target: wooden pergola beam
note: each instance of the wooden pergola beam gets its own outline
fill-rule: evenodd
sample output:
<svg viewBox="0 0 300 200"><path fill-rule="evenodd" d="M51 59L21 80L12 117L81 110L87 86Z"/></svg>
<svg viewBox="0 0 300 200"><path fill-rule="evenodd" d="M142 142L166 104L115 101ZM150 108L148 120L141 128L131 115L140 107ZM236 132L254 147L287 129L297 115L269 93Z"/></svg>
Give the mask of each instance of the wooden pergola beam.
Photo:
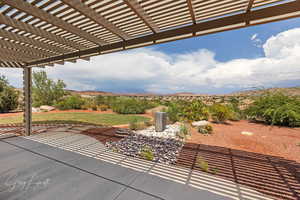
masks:
<svg viewBox="0 0 300 200"><path fill-rule="evenodd" d="M60 44L66 45L73 48L74 49L78 49L78 50L83 48L86 49L86 46L81 45L70 40L65 39L62 37L57 36L57 35L41 29L35 27L31 25L15 19L13 19L0 13L0 23L5 24L12 27L16 29L22 30L26 32L31 33L35 35L43 37L56 42Z"/></svg>
<svg viewBox="0 0 300 200"><path fill-rule="evenodd" d="M12 0L14 1L8 0L2 0L3 2L4 3L24 12L34 16L37 18L42 20L48 23L58 27L80 37L85 39L98 45L102 45L107 44L107 42L88 33L78 28L55 16L50 14L39 8L29 3L22 0Z"/></svg>
<svg viewBox="0 0 300 200"><path fill-rule="evenodd" d="M84 15L92 20L96 23L102 26L118 36L124 40L127 40L131 38L129 35L121 30L113 24L107 20L93 9L84 4L81 0L62 0L62 2L63 2L81 13L83 15ZM106 41L105 43L102 44L106 44Z"/></svg>
<svg viewBox="0 0 300 200"><path fill-rule="evenodd" d="M47 53L49 52L48 50L55 53L56 54L62 54L71 52L63 48L42 42L38 40L27 37L13 32L6 31L2 29L0 29L0 37L6 38L11 40L18 41L23 43L32 45L44 50L41 50Z"/></svg>
<svg viewBox="0 0 300 200"><path fill-rule="evenodd" d="M253 6L254 0L249 0L248 6L247 6L246 10L246 14L249 14L250 13ZM250 23L250 21L248 20L246 20L246 25L249 25Z"/></svg>
<svg viewBox="0 0 300 200"><path fill-rule="evenodd" d="M189 10L193 24L196 24L196 19L193 6L192 1L193 0L186 0L188 5Z"/></svg>
<svg viewBox="0 0 300 200"><path fill-rule="evenodd" d="M255 0L249 0L248 6L247 7L246 12L250 12L252 8L254 1Z"/></svg>
<svg viewBox="0 0 300 200"><path fill-rule="evenodd" d="M152 19L145 11L142 7L137 0L124 0L125 3L135 12L152 31L153 33L157 33L161 30L160 29L155 23Z"/></svg>
<svg viewBox="0 0 300 200"><path fill-rule="evenodd" d="M43 51L33 48L29 46L22 45L18 43L11 42L3 39L1 39L0 42L1 43L0 46L20 50L25 53L27 52L28 53L35 57L39 58L55 56L57 54L49 53L51 52L46 53Z"/></svg>
<svg viewBox="0 0 300 200"><path fill-rule="evenodd" d="M106 51L123 48L127 46L132 46L147 43L153 42L159 40L164 40L168 41L169 37L170 38L176 37L175 41L179 37L184 38L192 36L180 37L187 35L199 32L204 32L208 30L213 30L206 33L201 33L198 35L203 35L208 34L247 27L246 22L248 20L250 21L261 20L250 25L255 25L260 24L287 19L300 16L300 1L296 1L294 2L290 2L285 4L268 7L257 10L252 11L247 14L243 13L225 17L200 23L166 31L133 39L126 41L114 43L112 44L71 53L63 55L45 59L29 63L29 66L39 64L58 61L63 60L70 58L78 58L84 56L98 53L102 51ZM272 18L271 20L260 21L267 18ZM293 13L297 13L293 15L287 15ZM234 25L239 25L237 26L231 27ZM222 29L220 28L225 27Z"/></svg>

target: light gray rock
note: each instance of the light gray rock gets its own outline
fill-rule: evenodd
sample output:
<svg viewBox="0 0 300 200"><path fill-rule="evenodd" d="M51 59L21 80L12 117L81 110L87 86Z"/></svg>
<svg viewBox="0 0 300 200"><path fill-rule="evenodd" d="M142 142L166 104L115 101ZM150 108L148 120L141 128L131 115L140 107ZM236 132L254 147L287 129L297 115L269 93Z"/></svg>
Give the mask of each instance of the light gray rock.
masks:
<svg viewBox="0 0 300 200"><path fill-rule="evenodd" d="M55 110L55 107L46 105L42 105L41 107L40 105L40 110L45 111L50 111Z"/></svg>
<svg viewBox="0 0 300 200"><path fill-rule="evenodd" d="M205 120L201 120L203 121L198 121L192 122L192 126L197 127L209 125L209 122Z"/></svg>
<svg viewBox="0 0 300 200"><path fill-rule="evenodd" d="M246 131L242 131L241 134L243 135L252 136L254 133Z"/></svg>
<svg viewBox="0 0 300 200"><path fill-rule="evenodd" d="M32 107L32 111L33 113L40 112L41 112L40 108L38 108Z"/></svg>

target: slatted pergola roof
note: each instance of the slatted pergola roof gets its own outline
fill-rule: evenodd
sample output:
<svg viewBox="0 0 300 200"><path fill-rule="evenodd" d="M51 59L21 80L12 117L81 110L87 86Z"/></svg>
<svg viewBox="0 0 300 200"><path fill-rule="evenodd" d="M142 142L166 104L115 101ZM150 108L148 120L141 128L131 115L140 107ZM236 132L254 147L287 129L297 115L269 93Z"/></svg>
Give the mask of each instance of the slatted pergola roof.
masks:
<svg viewBox="0 0 300 200"><path fill-rule="evenodd" d="M74 62L78 59L87 59L92 56L145 46L186 38L245 27L300 16L300 0L0 0L0 67L17 67L22 68L40 66L52 66L56 63L62 64L66 61Z"/></svg>

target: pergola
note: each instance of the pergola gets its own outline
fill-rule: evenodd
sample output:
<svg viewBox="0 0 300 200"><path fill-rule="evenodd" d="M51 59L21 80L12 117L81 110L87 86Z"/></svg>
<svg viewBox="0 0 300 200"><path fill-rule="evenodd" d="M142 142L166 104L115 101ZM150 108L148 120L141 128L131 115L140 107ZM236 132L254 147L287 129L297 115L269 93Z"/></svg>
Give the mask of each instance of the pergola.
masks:
<svg viewBox="0 0 300 200"><path fill-rule="evenodd" d="M29 135L31 131L31 67L43 67L66 62L75 62L79 59L89 60L90 57L139 47L152 45L187 38L246 27L300 16L300 0L0 0L0 67L22 68L24 72L24 98L25 102L24 111L25 134Z"/></svg>

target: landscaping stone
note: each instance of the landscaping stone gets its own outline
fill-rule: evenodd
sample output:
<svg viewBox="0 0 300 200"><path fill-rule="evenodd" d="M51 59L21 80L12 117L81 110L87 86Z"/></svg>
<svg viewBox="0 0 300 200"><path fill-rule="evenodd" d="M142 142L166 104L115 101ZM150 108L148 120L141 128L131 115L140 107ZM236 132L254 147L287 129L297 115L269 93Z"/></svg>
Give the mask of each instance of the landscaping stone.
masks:
<svg viewBox="0 0 300 200"><path fill-rule="evenodd" d="M192 126L197 127L209 125L209 122L205 120L201 120L203 121L198 121L192 122Z"/></svg>
<svg viewBox="0 0 300 200"><path fill-rule="evenodd" d="M153 155L153 161L168 164L175 164L177 160L177 157L183 146L183 142L176 139L166 138L162 138L151 136L150 137L139 134L132 134L128 136L117 142L107 142L106 145L107 148L115 152L121 153L125 155L134 157L138 157L142 158L141 153L145 148L150 149Z"/></svg>
<svg viewBox="0 0 300 200"><path fill-rule="evenodd" d="M254 133L246 131L242 131L241 134L244 135L252 136Z"/></svg>
<svg viewBox="0 0 300 200"><path fill-rule="evenodd" d="M45 111L50 111L55 110L55 107L46 105L42 105L41 107L40 105L40 110Z"/></svg>
<svg viewBox="0 0 300 200"><path fill-rule="evenodd" d="M32 107L32 111L33 113L37 112L41 112L40 108Z"/></svg>
<svg viewBox="0 0 300 200"><path fill-rule="evenodd" d="M172 125L167 125L165 130L161 132L157 132L155 131L155 127L153 126L148 127L148 128L143 130L135 131L136 134L140 134L146 136L152 137L169 138L176 139L177 137L177 135L180 131L180 126L178 124L174 124Z"/></svg>

